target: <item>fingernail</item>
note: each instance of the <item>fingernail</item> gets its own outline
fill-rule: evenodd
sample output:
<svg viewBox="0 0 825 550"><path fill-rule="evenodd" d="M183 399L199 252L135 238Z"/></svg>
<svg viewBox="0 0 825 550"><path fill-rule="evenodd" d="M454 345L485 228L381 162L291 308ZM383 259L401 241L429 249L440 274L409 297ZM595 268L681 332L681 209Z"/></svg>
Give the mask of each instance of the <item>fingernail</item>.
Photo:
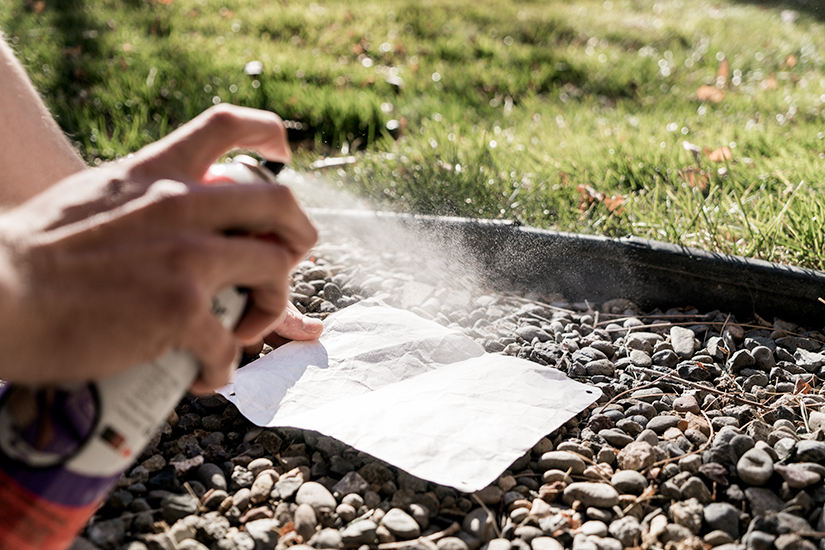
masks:
<svg viewBox="0 0 825 550"><path fill-rule="evenodd" d="M316 319L304 316L302 320L302 329L304 332L312 334L319 333L323 330L323 323Z"/></svg>

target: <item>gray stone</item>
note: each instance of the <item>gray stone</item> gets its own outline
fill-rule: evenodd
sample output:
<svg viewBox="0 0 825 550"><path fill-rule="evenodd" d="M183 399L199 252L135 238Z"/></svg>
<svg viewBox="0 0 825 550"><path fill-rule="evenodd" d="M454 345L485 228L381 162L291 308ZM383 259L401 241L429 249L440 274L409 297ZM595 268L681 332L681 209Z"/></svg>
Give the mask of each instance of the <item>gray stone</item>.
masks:
<svg viewBox="0 0 825 550"><path fill-rule="evenodd" d="M674 326L670 328L670 340L673 347L673 351L683 360L692 358L695 350L695 334L692 330L679 326Z"/></svg>
<svg viewBox="0 0 825 550"><path fill-rule="evenodd" d="M370 488L370 484L358 473L354 471L350 471L345 474L342 479L333 486L333 491L338 494L343 495L351 494L353 493L362 494Z"/></svg>
<svg viewBox="0 0 825 550"><path fill-rule="evenodd" d="M593 539L595 537L589 537L586 535L580 533L575 535L573 541L572 546L572 550L599 550Z"/></svg>
<svg viewBox="0 0 825 550"><path fill-rule="evenodd" d="M324 509L330 510L334 510L337 505L336 499L328 489L319 483L310 481L302 484L298 490L295 499L296 504L307 504L313 507L317 513Z"/></svg>
<svg viewBox="0 0 825 550"><path fill-rule="evenodd" d="M120 544L126 533L126 524L122 518L111 519L94 522L87 528L86 535L91 543L100 547L107 548L114 547Z"/></svg>
<svg viewBox="0 0 825 550"><path fill-rule="evenodd" d="M774 515L767 518L768 531L776 534L797 533L810 531L811 527L805 519L793 514L785 512L779 512Z"/></svg>
<svg viewBox="0 0 825 550"><path fill-rule="evenodd" d="M230 477L230 490L237 490L238 488L251 487L255 478L253 474L246 468L236 464Z"/></svg>
<svg viewBox="0 0 825 550"><path fill-rule="evenodd" d="M640 540L641 536L641 528L638 519L631 515L629 515L612 522L609 527L609 533L626 547L636 546Z"/></svg>
<svg viewBox="0 0 825 550"><path fill-rule="evenodd" d="M498 485L491 485L474 493L474 494L481 502L487 505L494 505L499 503L504 492Z"/></svg>
<svg viewBox="0 0 825 550"><path fill-rule="evenodd" d="M540 342L546 342L552 340L553 337L541 328L530 325L525 325L517 329L516 333L523 339L528 342L530 342L536 337Z"/></svg>
<svg viewBox="0 0 825 550"><path fill-rule="evenodd" d="M566 504L571 504L575 501L579 501L585 506L590 506L598 508L610 508L618 504L618 499L619 495L615 488L609 485L601 483L581 482L575 482L566 487L563 493L563 499Z"/></svg>
<svg viewBox="0 0 825 550"><path fill-rule="evenodd" d="M620 469L641 471L651 466L656 460L656 455L653 448L649 443L641 441L634 441L621 450L617 456L617 463Z"/></svg>
<svg viewBox="0 0 825 550"><path fill-rule="evenodd" d="M777 550L817 550L817 546L811 542L793 533L783 534L775 538L774 545Z"/></svg>
<svg viewBox="0 0 825 550"><path fill-rule="evenodd" d="M703 542L712 547L722 546L720 545L732 543L734 540L727 532L720 530L709 531L703 538Z"/></svg>
<svg viewBox="0 0 825 550"><path fill-rule="evenodd" d="M793 357L795 364L810 373L815 373L820 367L825 366L825 354L812 352L799 348L793 353Z"/></svg>
<svg viewBox="0 0 825 550"><path fill-rule="evenodd" d="M198 499L187 493L178 495L174 494L165 496L161 503L161 512L165 521L170 525L185 517L196 513L198 509L199 503Z"/></svg>
<svg viewBox="0 0 825 550"><path fill-rule="evenodd" d="M773 544L776 538L776 536L763 531L753 530L743 537L743 542L745 542L747 550L773 550L774 546Z"/></svg>
<svg viewBox="0 0 825 550"><path fill-rule="evenodd" d="M659 442L659 438L654 431L648 429L644 429L637 435L636 440L642 442L646 442L652 447L658 446Z"/></svg>
<svg viewBox="0 0 825 550"><path fill-rule="evenodd" d="M244 531L255 541L255 550L274 550L278 542L279 536L279 529L280 525L277 519L271 518L266 518L247 522L244 526Z"/></svg>
<svg viewBox="0 0 825 550"><path fill-rule="evenodd" d="M790 456L793 452L796 446L797 441L794 439L789 437L785 437L776 441L773 445L773 448L776 453L779 460L783 460Z"/></svg>
<svg viewBox="0 0 825 550"><path fill-rule="evenodd" d="M654 365L661 366L671 369L679 363L679 357L673 350L660 350L652 355L651 359Z"/></svg>
<svg viewBox="0 0 825 550"><path fill-rule="evenodd" d="M755 444L753 438L748 435L742 434L738 434L732 438L729 444L732 454L731 458L733 462L737 462L750 449L754 448Z"/></svg>
<svg viewBox="0 0 825 550"><path fill-rule="evenodd" d="M742 481L748 485L759 486L765 485L773 474L773 460L765 451L755 448L746 452L739 460L736 466L737 474Z"/></svg>
<svg viewBox="0 0 825 550"><path fill-rule="evenodd" d="M530 544L533 539L543 536L543 531L539 528L532 525L521 525L515 529L514 534L516 538L524 541L525 543Z"/></svg>
<svg viewBox="0 0 825 550"><path fill-rule="evenodd" d="M318 525L317 516L314 508L310 504L305 503L298 505L295 511L293 520L296 532L301 536L304 541L308 541L315 533Z"/></svg>
<svg viewBox="0 0 825 550"><path fill-rule="evenodd" d="M613 376L615 372L615 368L612 362L607 359L601 359L586 363L585 366L586 375L591 377L594 376Z"/></svg>
<svg viewBox="0 0 825 550"><path fill-rule="evenodd" d="M765 346L757 346L750 351L753 356L755 361L755 366L764 372L768 372L776 366L776 362L773 351L769 348Z"/></svg>
<svg viewBox="0 0 825 550"><path fill-rule="evenodd" d="M650 368L653 364L651 357L646 352L639 350L631 350L629 356L631 361L635 366L645 368Z"/></svg>
<svg viewBox="0 0 825 550"><path fill-rule="evenodd" d="M487 542L482 548L482 550L511 550L512 544L510 540L502 538L494 538Z"/></svg>
<svg viewBox="0 0 825 550"><path fill-rule="evenodd" d="M238 510L242 512L246 511L249 507L251 503L251 490L248 488L243 488L234 493L232 499L233 505L238 508Z"/></svg>
<svg viewBox="0 0 825 550"><path fill-rule="evenodd" d="M222 469L215 464L207 462L198 467L196 475L198 480L208 489L227 490L227 482L226 477Z"/></svg>
<svg viewBox="0 0 825 550"><path fill-rule="evenodd" d="M825 462L825 443L819 441L804 440L797 442L795 449L794 462L809 462L820 463Z"/></svg>
<svg viewBox="0 0 825 550"><path fill-rule="evenodd" d="M495 517L482 508L476 508L467 514L464 518L462 525L463 530L468 533L476 539L486 542L495 537L495 526L494 528Z"/></svg>
<svg viewBox="0 0 825 550"><path fill-rule="evenodd" d="M736 351L727 362L727 366L730 371L735 374L746 368L751 367L755 365L755 360L750 351L746 349L741 349L743 350Z"/></svg>
<svg viewBox="0 0 825 550"><path fill-rule="evenodd" d="M618 448L623 448L633 441L634 439L622 430L618 428L610 428L599 431L598 434L600 436L611 445Z"/></svg>
<svg viewBox="0 0 825 550"><path fill-rule="evenodd" d="M623 550L624 546L620 541L614 538L610 537L598 538L600 537L590 537L589 540L595 544L597 550Z"/></svg>
<svg viewBox="0 0 825 550"><path fill-rule="evenodd" d="M745 495L752 511L752 516L763 516L780 511L784 508L784 501L772 491L768 489L759 487L751 487L744 490Z"/></svg>
<svg viewBox="0 0 825 550"><path fill-rule="evenodd" d="M444 537L438 540L436 543L437 550L469 550L469 547L466 542L459 538L454 536L450 536L448 537Z"/></svg>
<svg viewBox="0 0 825 550"><path fill-rule="evenodd" d="M224 537L230 528L230 520L217 512L209 512L201 516L201 520L196 524L196 535L199 541L209 544Z"/></svg>
<svg viewBox="0 0 825 550"><path fill-rule="evenodd" d="M275 484L271 495L274 499L276 497L283 500L287 499L293 496L296 492L303 484L303 479L299 476L293 476L287 477L281 476L279 480Z"/></svg>
<svg viewBox="0 0 825 550"><path fill-rule="evenodd" d="M552 451L542 454L538 462L538 469L542 471L557 469L558 470L566 471L570 470L572 475L581 475L584 471L585 467L585 463L583 459L577 455L573 453L565 451Z"/></svg>
<svg viewBox="0 0 825 550"><path fill-rule="evenodd" d="M707 504L711 502L712 498L711 492L701 479L696 476L691 476L680 488L683 498L687 499L694 498L703 504Z"/></svg>
<svg viewBox="0 0 825 550"><path fill-rule="evenodd" d="M806 469L799 464L784 465L782 464L775 464L774 469L785 481L791 489L803 489L822 480L822 475L818 472Z"/></svg>
<svg viewBox="0 0 825 550"><path fill-rule="evenodd" d="M377 539L376 531L379 525L369 519L353 522L341 531L342 543L346 546L359 546L364 544L371 545L375 544Z"/></svg>
<svg viewBox="0 0 825 550"><path fill-rule="evenodd" d="M699 533L702 527L703 513L703 505L696 498L691 498L685 501L673 503L670 508L670 513L672 517L673 523L683 526L689 529L694 535Z"/></svg>
<svg viewBox="0 0 825 550"><path fill-rule="evenodd" d="M340 549L343 545L341 534L337 529L331 528L326 528L317 532L313 537L311 546L320 549Z"/></svg>
<svg viewBox="0 0 825 550"><path fill-rule="evenodd" d="M583 523L579 529L579 532L583 533L590 536L606 537L608 534L608 527L606 523L602 521L594 520Z"/></svg>
<svg viewBox="0 0 825 550"><path fill-rule="evenodd" d="M640 473L634 470L618 470L611 478L611 484L622 494L627 494L640 495L648 485L647 479Z"/></svg>
<svg viewBox="0 0 825 550"><path fill-rule="evenodd" d="M677 426L682 419L680 417L672 415L661 415L651 419L646 426L646 429L652 430L654 432L658 435L662 435L666 430Z"/></svg>
<svg viewBox="0 0 825 550"><path fill-rule="evenodd" d="M733 539L739 539L739 521L740 513L738 509L728 503L720 502L708 504L704 510L704 519L711 529L724 531Z"/></svg>
<svg viewBox="0 0 825 550"><path fill-rule="evenodd" d="M820 429L825 430L825 412L819 411L810 411L808 414L808 423L812 432Z"/></svg>
<svg viewBox="0 0 825 550"><path fill-rule="evenodd" d="M384 516L379 523L389 530L397 539L404 540L408 540L416 538L420 536L421 532L419 524L409 514L398 508L391 508Z"/></svg>
<svg viewBox="0 0 825 550"><path fill-rule="evenodd" d="M250 489L250 499L253 504L259 504L265 502L269 497L274 485L274 478L266 472L261 475L258 475L255 480Z"/></svg>
<svg viewBox="0 0 825 550"><path fill-rule="evenodd" d="M248 464L247 469L257 478L263 470L273 469L273 462L267 458L262 457L256 459L252 461Z"/></svg>
<svg viewBox="0 0 825 550"><path fill-rule="evenodd" d="M688 528L682 525L671 523L666 525L658 540L665 545L669 542L677 543L691 538L695 536L693 532Z"/></svg>
<svg viewBox="0 0 825 550"><path fill-rule="evenodd" d="M701 409L695 396L690 394L681 396L675 399L673 403L673 410L678 413L683 413L690 412L694 414L700 414Z"/></svg>

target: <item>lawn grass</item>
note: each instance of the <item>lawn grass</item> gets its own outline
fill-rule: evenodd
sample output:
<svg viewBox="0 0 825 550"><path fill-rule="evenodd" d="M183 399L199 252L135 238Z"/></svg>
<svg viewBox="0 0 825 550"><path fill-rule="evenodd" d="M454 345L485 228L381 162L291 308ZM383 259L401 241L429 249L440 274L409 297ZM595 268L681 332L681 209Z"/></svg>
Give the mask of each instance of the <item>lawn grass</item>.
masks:
<svg viewBox="0 0 825 550"><path fill-rule="evenodd" d="M326 171L329 178L344 188L367 195L383 208L429 213L508 219L552 229L619 236L633 235L821 269L825 268L822 232L825 143L825 11L814 2L599 0L520 1L464 0L337 2L230 0L8 0L0 6L0 27L16 48L61 123L92 164L121 156L155 139L215 103L227 102L274 110L293 123L291 135L299 146L296 164L305 168L320 156L356 153L356 163ZM261 74L246 74L252 60L262 63Z"/></svg>

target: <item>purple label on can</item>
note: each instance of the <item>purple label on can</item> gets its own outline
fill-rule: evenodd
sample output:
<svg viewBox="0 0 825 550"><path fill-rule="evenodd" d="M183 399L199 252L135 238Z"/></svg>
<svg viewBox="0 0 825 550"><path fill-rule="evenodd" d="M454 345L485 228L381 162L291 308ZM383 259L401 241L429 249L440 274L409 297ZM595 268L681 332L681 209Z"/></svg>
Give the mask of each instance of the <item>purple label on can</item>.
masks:
<svg viewBox="0 0 825 550"><path fill-rule="evenodd" d="M0 465L5 472L24 487L39 496L56 503L72 506L87 505L99 499L119 476L92 477L71 472L64 465L89 439L97 423L99 406L94 386L89 384L68 388L55 387L35 388L14 385L2 388L0 395Z"/></svg>

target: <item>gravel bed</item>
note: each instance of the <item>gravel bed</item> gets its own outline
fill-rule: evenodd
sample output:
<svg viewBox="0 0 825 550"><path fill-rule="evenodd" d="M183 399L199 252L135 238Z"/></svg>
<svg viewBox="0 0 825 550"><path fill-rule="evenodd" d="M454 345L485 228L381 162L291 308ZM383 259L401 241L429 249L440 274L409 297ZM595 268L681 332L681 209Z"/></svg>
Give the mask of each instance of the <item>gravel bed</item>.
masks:
<svg viewBox="0 0 825 550"><path fill-rule="evenodd" d="M252 425L221 396L186 397L134 466L125 474L73 549L260 550L296 548L463 550L616 550L629 547L673 549L825 550L825 417L822 381L825 377L825 338L821 332L781 320L739 320L722 311L700 312L688 307L642 313L632 302L620 299L601 304L564 302L560 297L500 293L483 287L474 276L429 257L416 257L400 252L353 252L352 245L321 245L311 259L302 263L293 277L293 302L305 311L320 318L371 295L467 333L490 352L519 356L602 388L603 398L540 442L490 486L472 495L420 480L330 438L297 429L262 429Z"/></svg>

